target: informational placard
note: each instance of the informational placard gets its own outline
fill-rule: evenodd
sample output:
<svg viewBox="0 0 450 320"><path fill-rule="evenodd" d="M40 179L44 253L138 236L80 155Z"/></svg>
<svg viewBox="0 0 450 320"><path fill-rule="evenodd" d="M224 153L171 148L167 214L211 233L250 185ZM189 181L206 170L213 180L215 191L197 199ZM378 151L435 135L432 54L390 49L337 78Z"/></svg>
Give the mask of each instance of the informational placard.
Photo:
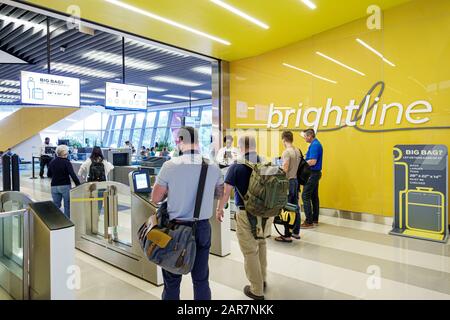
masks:
<svg viewBox="0 0 450 320"><path fill-rule="evenodd" d="M106 85L106 94L105 107L109 109L119 110L138 111L147 111L147 87L142 86L128 85L124 84L107 82Z"/></svg>
<svg viewBox="0 0 450 320"><path fill-rule="evenodd" d="M21 71L21 98L22 104L30 104L55 106L80 107L80 80L76 78L58 76L50 74L37 73L25 71Z"/></svg>
<svg viewBox="0 0 450 320"><path fill-rule="evenodd" d="M446 242L448 234L448 148L444 145L396 145L393 150L394 156L394 225L391 234L406 236L442 242Z"/></svg>

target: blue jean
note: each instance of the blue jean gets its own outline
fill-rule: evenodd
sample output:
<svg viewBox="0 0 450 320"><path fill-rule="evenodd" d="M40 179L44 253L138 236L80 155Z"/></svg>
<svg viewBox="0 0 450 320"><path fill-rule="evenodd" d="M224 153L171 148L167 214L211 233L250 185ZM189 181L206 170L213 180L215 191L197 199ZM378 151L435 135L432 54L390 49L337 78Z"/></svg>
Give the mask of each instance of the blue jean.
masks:
<svg viewBox="0 0 450 320"><path fill-rule="evenodd" d="M61 204L63 198L64 201L64 215L68 218L70 219L70 193L71 185L64 185L62 186L52 186L51 189L51 193L54 204L59 208L61 208Z"/></svg>
<svg viewBox="0 0 450 320"><path fill-rule="evenodd" d="M319 221L319 214L320 206L318 189L319 191L319 181L322 175L320 171L312 171L310 177L305 185L302 193L302 197L306 219L305 223L312 224Z"/></svg>
<svg viewBox="0 0 450 320"><path fill-rule="evenodd" d="M195 237L196 243L196 255L194 265L191 274L194 292L194 300L211 300L211 291L209 285L209 267L208 262L211 243L211 228L209 220L200 220L197 224ZM163 269L164 289L162 295L162 300L180 300L180 286L182 278L182 275L177 275L169 272Z"/></svg>
<svg viewBox="0 0 450 320"><path fill-rule="evenodd" d="M295 220L292 232L289 230L289 226L285 226L285 237L289 237L293 234L298 235L300 232L300 222L301 218L300 217L299 196L299 185L298 181L295 177L294 179L289 179L289 187L288 202L292 204L296 205L295 218Z"/></svg>

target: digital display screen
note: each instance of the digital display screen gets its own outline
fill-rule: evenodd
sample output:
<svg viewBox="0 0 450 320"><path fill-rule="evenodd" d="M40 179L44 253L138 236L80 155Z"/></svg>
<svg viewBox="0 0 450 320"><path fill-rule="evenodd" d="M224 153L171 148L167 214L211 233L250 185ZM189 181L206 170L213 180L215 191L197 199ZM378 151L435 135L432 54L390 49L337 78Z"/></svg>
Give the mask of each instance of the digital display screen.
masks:
<svg viewBox="0 0 450 320"><path fill-rule="evenodd" d="M148 189L149 187L147 178L147 174L143 173L141 174L137 174L134 176L136 184L136 191L142 190L144 189Z"/></svg>
<svg viewBox="0 0 450 320"><path fill-rule="evenodd" d="M21 103L26 104L47 105L73 107L80 107L80 80L76 78L65 77L48 74L37 73L25 71L21 71Z"/></svg>
<svg viewBox="0 0 450 320"><path fill-rule="evenodd" d="M105 107L109 109L121 110L142 111L147 111L147 87L138 86L107 82L106 85L106 94Z"/></svg>

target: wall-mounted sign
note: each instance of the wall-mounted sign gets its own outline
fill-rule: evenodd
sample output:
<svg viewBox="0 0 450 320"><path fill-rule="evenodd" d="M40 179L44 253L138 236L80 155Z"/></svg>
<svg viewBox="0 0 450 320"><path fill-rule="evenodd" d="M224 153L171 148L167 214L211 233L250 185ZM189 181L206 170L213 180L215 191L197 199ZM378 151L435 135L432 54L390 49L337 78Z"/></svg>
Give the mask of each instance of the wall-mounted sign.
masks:
<svg viewBox="0 0 450 320"><path fill-rule="evenodd" d="M106 82L106 96L105 107L109 109L119 110L140 111L147 111L147 87L130 85L115 83Z"/></svg>
<svg viewBox="0 0 450 320"><path fill-rule="evenodd" d="M23 71L21 73L21 99L23 104L51 105L54 106L80 107L80 80L76 78L58 76L50 74L46 74Z"/></svg>
<svg viewBox="0 0 450 320"><path fill-rule="evenodd" d="M442 145L396 145L394 149L394 203L395 207L394 218L393 234L443 242L447 241L448 227L448 208L448 151L446 146Z"/></svg>

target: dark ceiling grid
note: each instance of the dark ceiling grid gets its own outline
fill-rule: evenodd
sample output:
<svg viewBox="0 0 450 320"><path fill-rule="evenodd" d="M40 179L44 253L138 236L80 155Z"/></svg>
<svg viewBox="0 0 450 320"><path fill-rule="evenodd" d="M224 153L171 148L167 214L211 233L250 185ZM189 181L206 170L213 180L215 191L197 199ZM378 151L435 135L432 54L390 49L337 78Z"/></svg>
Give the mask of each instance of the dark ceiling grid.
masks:
<svg viewBox="0 0 450 320"><path fill-rule="evenodd" d="M177 102L183 102L183 100L164 96L169 95L189 96L190 92L194 90L211 90L211 76L193 72L192 68L200 66L210 66L210 62L191 56L180 56L166 48L150 47L130 39L125 39L125 50L127 58L152 62L161 66L154 70L143 70L127 67L126 72L126 83L144 86L157 87L167 89L163 92L148 91L149 98ZM92 91L99 88L105 88L105 81L116 82L122 82L122 66L112 63L98 61L82 57L93 50L122 55L122 39L116 35L109 34L101 31L95 31L95 35L88 35L66 27L66 21L50 18L51 36L51 63L64 63L116 74L113 79L107 79L77 74L70 72L52 70L53 74L79 78L88 82L81 85L81 95L90 94L103 97L105 93ZM42 30L37 32L29 27L20 26L2 21L0 25L0 48L25 60L35 62L35 65L0 65L0 80L20 80L20 71L25 70L37 72L46 72L47 54L46 32ZM0 14L45 26L47 25L46 16L2 4L0 8ZM151 80L155 76L166 76L184 79L200 83L199 86L192 87ZM82 99L91 100L100 105L104 105L104 99L82 97ZM193 97L204 99L209 97L201 94L193 94Z"/></svg>

